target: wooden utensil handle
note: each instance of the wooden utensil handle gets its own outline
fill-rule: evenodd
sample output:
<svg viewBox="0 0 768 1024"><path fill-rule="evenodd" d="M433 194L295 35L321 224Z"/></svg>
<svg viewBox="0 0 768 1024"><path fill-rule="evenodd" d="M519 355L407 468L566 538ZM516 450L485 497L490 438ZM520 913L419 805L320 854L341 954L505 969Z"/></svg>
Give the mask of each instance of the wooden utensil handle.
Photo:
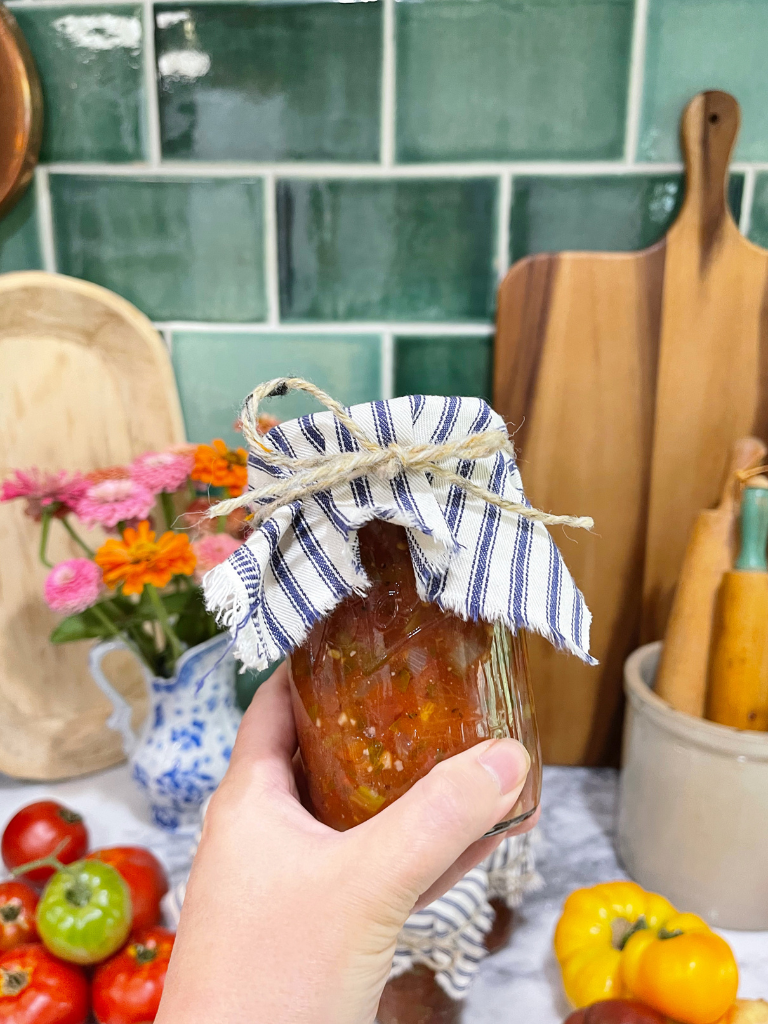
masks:
<svg viewBox="0 0 768 1024"><path fill-rule="evenodd" d="M768 449L762 440L755 437L747 436L736 441L732 448L726 472L723 481L723 488L718 508L724 511L732 511L734 506L736 495L736 475L738 471L750 469L759 465L765 457Z"/></svg>

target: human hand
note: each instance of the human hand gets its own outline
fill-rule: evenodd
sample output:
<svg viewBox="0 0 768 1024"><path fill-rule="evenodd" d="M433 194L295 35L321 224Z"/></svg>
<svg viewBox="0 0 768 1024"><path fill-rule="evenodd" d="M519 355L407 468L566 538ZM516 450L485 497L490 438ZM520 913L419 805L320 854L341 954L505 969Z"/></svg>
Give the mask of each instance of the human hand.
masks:
<svg viewBox="0 0 768 1024"><path fill-rule="evenodd" d="M398 933L413 910L434 900L497 846L503 837L479 838L510 812L522 789L530 763L525 747L512 739L488 740L442 762L398 800L371 819L346 832L337 832L314 819L300 803L292 759L297 747L285 665L259 689L242 722L227 774L211 802L190 877L157 1024L371 1024L389 973ZM526 831L535 824L535 816L517 830Z"/></svg>

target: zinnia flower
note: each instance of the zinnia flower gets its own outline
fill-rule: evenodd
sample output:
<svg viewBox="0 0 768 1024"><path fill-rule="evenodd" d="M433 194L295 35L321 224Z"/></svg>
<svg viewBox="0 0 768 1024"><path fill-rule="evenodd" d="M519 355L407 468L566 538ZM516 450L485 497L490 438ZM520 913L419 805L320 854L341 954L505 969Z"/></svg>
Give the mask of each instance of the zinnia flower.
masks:
<svg viewBox="0 0 768 1024"><path fill-rule="evenodd" d="M194 467L191 475L192 479L218 487L229 488L231 496L239 496L247 482L247 454L244 448L230 449L222 439L215 439L211 445L199 445L196 450Z"/></svg>
<svg viewBox="0 0 768 1024"><path fill-rule="evenodd" d="M159 588L166 586L174 575L191 575L195 569L196 559L186 534L167 531L157 541L148 521L142 520L135 529L131 527L126 528L120 540L109 538L96 553L95 560L102 571L104 582L113 589L122 583L124 595L141 594L145 584L150 583Z"/></svg>
<svg viewBox="0 0 768 1024"><path fill-rule="evenodd" d="M197 560L195 571L195 579L200 583L204 574L217 565L225 561L236 549L240 547L242 542L225 533L207 534L191 544Z"/></svg>
<svg viewBox="0 0 768 1024"><path fill-rule="evenodd" d="M43 512L47 510L60 518L73 511L87 488L87 483L80 474L70 474L64 470L54 473L45 473L35 467L29 470L15 470L13 474L0 485L0 501L8 501L20 498L27 498L25 513L37 521L41 519Z"/></svg>
<svg viewBox="0 0 768 1024"><path fill-rule="evenodd" d="M162 452L150 452L138 457L131 465L131 477L139 484L155 494L162 492L174 492L183 485L191 473L194 463L194 453L181 453L169 450Z"/></svg>
<svg viewBox="0 0 768 1024"><path fill-rule="evenodd" d="M99 595L102 579L99 567L91 560L84 558L75 558L58 563L47 575L44 586L45 600L51 609L69 614L81 612L94 604Z"/></svg>
<svg viewBox="0 0 768 1024"><path fill-rule="evenodd" d="M98 524L110 528L115 526L118 522L146 518L155 502L154 494L129 477L105 480L91 485L77 504L75 511L78 517L90 527Z"/></svg>

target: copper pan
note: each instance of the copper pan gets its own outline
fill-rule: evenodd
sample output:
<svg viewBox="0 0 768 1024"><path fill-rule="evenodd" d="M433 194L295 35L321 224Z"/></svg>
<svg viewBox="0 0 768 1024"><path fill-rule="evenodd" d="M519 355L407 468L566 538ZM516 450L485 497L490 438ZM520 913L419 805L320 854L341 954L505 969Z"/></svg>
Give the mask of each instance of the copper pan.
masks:
<svg viewBox="0 0 768 1024"><path fill-rule="evenodd" d="M41 86L32 55L17 23L10 11L0 3L0 217L6 214L19 199L30 183L37 161L42 137L43 117L43 104Z"/></svg>

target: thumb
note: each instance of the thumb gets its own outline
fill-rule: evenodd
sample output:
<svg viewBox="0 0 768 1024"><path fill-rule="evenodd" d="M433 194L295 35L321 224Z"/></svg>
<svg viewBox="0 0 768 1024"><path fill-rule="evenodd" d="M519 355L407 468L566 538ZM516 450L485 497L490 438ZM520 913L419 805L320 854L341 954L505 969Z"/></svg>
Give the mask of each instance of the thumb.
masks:
<svg viewBox="0 0 768 1024"><path fill-rule="evenodd" d="M365 858L374 870L367 875L381 882L395 912L401 909L406 917L416 901L460 856L466 849L499 822L509 818L523 788L530 766L530 758L524 746L516 740L505 738L481 743L438 764L406 793L376 816L352 831L365 851Z"/></svg>

